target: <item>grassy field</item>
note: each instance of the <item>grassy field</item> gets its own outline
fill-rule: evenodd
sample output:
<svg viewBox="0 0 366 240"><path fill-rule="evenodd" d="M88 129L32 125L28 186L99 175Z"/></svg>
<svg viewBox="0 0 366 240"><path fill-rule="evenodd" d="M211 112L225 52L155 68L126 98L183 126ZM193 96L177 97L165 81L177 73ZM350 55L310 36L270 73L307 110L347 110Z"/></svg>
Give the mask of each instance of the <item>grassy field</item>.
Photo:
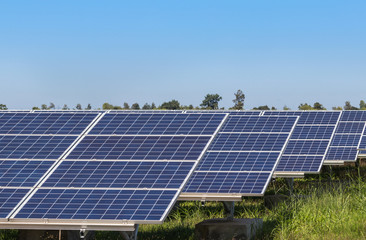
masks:
<svg viewBox="0 0 366 240"><path fill-rule="evenodd" d="M303 179L296 179L294 185L294 193L291 197L287 196L288 190L284 180L279 178L270 185L266 195L280 195L284 200L275 205L271 204L264 198L246 198L241 202L235 204L235 218L263 218L264 222L262 231L258 234L257 239L366 239L366 166L356 168L352 166L334 168L331 176L325 171L320 175L308 176ZM180 202L170 214L165 223L161 225L140 225L138 239L176 239L194 239L194 225L206 219L226 217L221 203L215 202L207 202L204 207L198 202ZM96 232L96 239L122 239L117 233L109 232ZM16 239L17 231L0 231L0 239ZM52 237L45 237L45 239L52 239Z"/></svg>

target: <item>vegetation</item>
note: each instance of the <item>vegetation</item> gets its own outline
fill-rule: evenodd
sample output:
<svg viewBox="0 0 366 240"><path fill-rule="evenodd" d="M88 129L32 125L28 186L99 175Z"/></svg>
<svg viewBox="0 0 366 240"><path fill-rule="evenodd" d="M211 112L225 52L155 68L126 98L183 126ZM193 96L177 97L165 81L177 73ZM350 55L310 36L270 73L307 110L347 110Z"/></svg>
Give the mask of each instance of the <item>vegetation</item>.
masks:
<svg viewBox="0 0 366 240"><path fill-rule="evenodd" d="M200 105L203 109L213 110L218 109L218 104L222 99L222 97L220 95L216 94L207 94L205 97L205 98Z"/></svg>

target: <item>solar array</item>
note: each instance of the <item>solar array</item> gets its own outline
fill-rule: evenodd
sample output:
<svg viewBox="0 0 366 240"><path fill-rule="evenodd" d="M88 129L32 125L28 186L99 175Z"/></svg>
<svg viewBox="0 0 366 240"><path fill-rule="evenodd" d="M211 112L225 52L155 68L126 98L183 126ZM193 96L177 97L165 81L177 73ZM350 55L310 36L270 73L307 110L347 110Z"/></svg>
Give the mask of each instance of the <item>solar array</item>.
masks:
<svg viewBox="0 0 366 240"><path fill-rule="evenodd" d="M93 229L105 229L106 225L129 226L138 223L160 223L165 219L187 180L226 118L227 114L187 114L177 113L151 114L118 112L94 115L97 119L84 128L80 127L88 119L94 120L82 113L31 113L35 120L29 116L28 125L22 124L26 116L11 117L10 115L4 116L4 129L21 132L30 129L32 133L51 132L53 138L62 136L52 133L68 133L67 137L74 137L73 142L68 145L59 140L60 145L68 148L50 152L43 148L38 151L43 153L42 158L35 154L26 157L35 159L31 163L13 162L14 158L6 148L4 152L10 154L4 162L0 162L0 169L4 172L0 180L7 188L14 187L13 191L0 191L0 199L5 198L3 209L9 212L3 214L4 224L15 224L19 226L31 222L35 225L44 225L44 219L48 219L48 224L66 225L94 225ZM59 115L67 114L68 121L61 121ZM28 153L28 144L21 143L24 148ZM20 191L18 187L30 187L25 191ZM45 120L50 118L54 119L52 124ZM40 124L33 126L36 121ZM46 119L44 114L50 115ZM12 171L5 171L10 167Z"/></svg>
<svg viewBox="0 0 366 240"><path fill-rule="evenodd" d="M241 196L262 196L272 176L279 158L292 132L298 117L249 116L232 115L231 112L229 117L213 142L188 183L180 199L193 199L200 198L207 199L221 197L224 195L237 194Z"/></svg>

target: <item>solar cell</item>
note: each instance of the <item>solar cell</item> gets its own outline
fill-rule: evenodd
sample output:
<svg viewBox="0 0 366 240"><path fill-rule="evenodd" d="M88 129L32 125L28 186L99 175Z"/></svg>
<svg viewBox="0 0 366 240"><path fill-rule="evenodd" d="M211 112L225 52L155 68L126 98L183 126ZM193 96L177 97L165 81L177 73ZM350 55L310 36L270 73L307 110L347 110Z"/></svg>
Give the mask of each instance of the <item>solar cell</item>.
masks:
<svg viewBox="0 0 366 240"><path fill-rule="evenodd" d="M52 136L36 136L32 135L24 136L22 135L18 136L0 135L0 159L56 159L60 158L67 148L76 140L77 136L60 136L56 135Z"/></svg>
<svg viewBox="0 0 366 240"><path fill-rule="evenodd" d="M351 160L355 161L357 157L357 147L330 147L328 151L325 159L328 160L351 161Z"/></svg>
<svg viewBox="0 0 366 240"><path fill-rule="evenodd" d="M276 170L280 172L285 170L290 169L294 172L300 172L304 170L302 169L308 169L308 171L310 171L314 172L318 171L319 167L322 163L323 159L323 155L282 155L281 160L278 164Z"/></svg>
<svg viewBox="0 0 366 240"><path fill-rule="evenodd" d="M0 188L0 218L6 218L8 215L13 209L27 193L28 193L30 189L18 188L19 189L13 188Z"/></svg>
<svg viewBox="0 0 366 240"><path fill-rule="evenodd" d="M54 113L0 113L0 134L23 134L27 135L34 134L61 134L65 135L72 134L81 134L85 129L95 118L98 114Z"/></svg>
<svg viewBox="0 0 366 240"><path fill-rule="evenodd" d="M312 155L324 155L327 149L328 143L329 145L329 139L328 141L320 140L290 140L283 154L284 155L305 155L303 154Z"/></svg>
<svg viewBox="0 0 366 240"><path fill-rule="evenodd" d="M359 121L366 122L366 111L343 111L342 114L340 121L353 121L351 122Z"/></svg>
<svg viewBox="0 0 366 240"><path fill-rule="evenodd" d="M264 113L265 117L266 115L279 116L277 115L284 116L299 116L300 118L297 124L297 125L308 124L312 125L316 124L320 124L324 125L329 124L333 125L337 124L339 116L341 112L339 111L265 111Z"/></svg>
<svg viewBox="0 0 366 240"><path fill-rule="evenodd" d="M316 126L310 125L306 125L304 126L296 126L293 133L292 132L291 138L292 140L297 139L301 139L306 140L304 139L325 140L329 140L332 136L334 130L334 126L320 126L314 125Z"/></svg>
<svg viewBox="0 0 366 240"><path fill-rule="evenodd" d="M231 115L229 116L236 116L234 115L245 116L260 116L262 112L261 111L257 111L239 110L240 111L236 110L186 110L187 113L227 113Z"/></svg>

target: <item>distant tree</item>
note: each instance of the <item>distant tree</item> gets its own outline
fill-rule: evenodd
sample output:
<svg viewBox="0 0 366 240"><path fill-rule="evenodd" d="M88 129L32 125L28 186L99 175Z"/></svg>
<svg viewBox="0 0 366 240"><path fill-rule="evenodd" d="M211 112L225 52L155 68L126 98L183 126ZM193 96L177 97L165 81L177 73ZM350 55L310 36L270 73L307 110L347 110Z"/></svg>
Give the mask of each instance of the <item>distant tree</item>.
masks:
<svg viewBox="0 0 366 240"><path fill-rule="evenodd" d="M151 109L156 109L157 108L154 102L152 102L151 107Z"/></svg>
<svg viewBox="0 0 366 240"><path fill-rule="evenodd" d="M313 109L318 110L325 110L327 109L323 107L323 105L318 102L315 102L313 106Z"/></svg>
<svg viewBox="0 0 366 240"><path fill-rule="evenodd" d="M173 110L180 109L180 103L176 100L172 99L174 100L170 100L172 101L162 103L162 105L158 108L162 109L164 109Z"/></svg>
<svg viewBox="0 0 366 240"><path fill-rule="evenodd" d="M4 104L0 104L0 110L8 110L7 106Z"/></svg>
<svg viewBox="0 0 366 240"><path fill-rule="evenodd" d="M205 98L200 105L202 108L207 109L218 109L218 104L221 99L222 101L222 97L220 95L216 94L207 94L205 97Z"/></svg>
<svg viewBox="0 0 366 240"><path fill-rule="evenodd" d="M270 110L270 108L266 105L263 106L255 107L254 106L253 110Z"/></svg>
<svg viewBox="0 0 366 240"><path fill-rule="evenodd" d="M31 109L34 110L40 110L40 108L35 106Z"/></svg>
<svg viewBox="0 0 366 240"><path fill-rule="evenodd" d="M41 107L42 110L48 110L48 108L46 104L42 104Z"/></svg>
<svg viewBox="0 0 366 240"><path fill-rule="evenodd" d="M285 105L283 108L283 110L292 110L290 108Z"/></svg>
<svg viewBox="0 0 366 240"><path fill-rule="evenodd" d="M69 110L68 106L66 105L68 104L64 104L64 107L63 105L62 110Z"/></svg>
<svg viewBox="0 0 366 240"><path fill-rule="evenodd" d="M88 104L86 108L84 109L87 110L91 110L92 109L91 104Z"/></svg>
<svg viewBox="0 0 366 240"><path fill-rule="evenodd" d="M313 110L312 106L306 103L304 104L300 104L298 107L299 110Z"/></svg>
<svg viewBox="0 0 366 240"><path fill-rule="evenodd" d="M241 110L245 109L244 108L244 104L245 96L243 92L239 89L235 94L234 92L235 97L234 101L233 99L234 105L232 109Z"/></svg>
<svg viewBox="0 0 366 240"><path fill-rule="evenodd" d="M48 109L55 109L55 107L54 103L51 102L49 106L48 105Z"/></svg>
<svg viewBox="0 0 366 240"><path fill-rule="evenodd" d="M350 101L346 101L345 103L344 110L360 110L358 108L351 105Z"/></svg>
<svg viewBox="0 0 366 240"><path fill-rule="evenodd" d="M188 109L192 110L193 108L194 110L194 107L191 103L188 107Z"/></svg>
<svg viewBox="0 0 366 240"><path fill-rule="evenodd" d="M113 105L108 103L104 103L102 106L102 109L105 110L113 109Z"/></svg>
<svg viewBox="0 0 366 240"><path fill-rule="evenodd" d="M272 105L271 110L277 110L277 108L273 106Z"/></svg>
<svg viewBox="0 0 366 240"><path fill-rule="evenodd" d="M361 100L359 106L360 106L360 110L366 110L366 104L364 100Z"/></svg>
<svg viewBox="0 0 366 240"><path fill-rule="evenodd" d="M342 110L344 109L340 106L336 106L338 107L332 107L332 110Z"/></svg>
<svg viewBox="0 0 366 240"><path fill-rule="evenodd" d="M145 103L142 108L142 109L147 110L148 110L152 109L150 104L146 103Z"/></svg>
<svg viewBox="0 0 366 240"><path fill-rule="evenodd" d="M78 103L76 106L77 111L78 110L82 110L82 108L81 104Z"/></svg>
<svg viewBox="0 0 366 240"><path fill-rule="evenodd" d="M115 105L113 107L114 110L122 110L123 108L121 106Z"/></svg>
<svg viewBox="0 0 366 240"><path fill-rule="evenodd" d="M134 103L133 105L132 103L131 109L138 110L140 109L140 107L138 103Z"/></svg>
<svg viewBox="0 0 366 240"><path fill-rule="evenodd" d="M124 102L123 107L125 109L130 109L130 107L128 103L126 102Z"/></svg>

